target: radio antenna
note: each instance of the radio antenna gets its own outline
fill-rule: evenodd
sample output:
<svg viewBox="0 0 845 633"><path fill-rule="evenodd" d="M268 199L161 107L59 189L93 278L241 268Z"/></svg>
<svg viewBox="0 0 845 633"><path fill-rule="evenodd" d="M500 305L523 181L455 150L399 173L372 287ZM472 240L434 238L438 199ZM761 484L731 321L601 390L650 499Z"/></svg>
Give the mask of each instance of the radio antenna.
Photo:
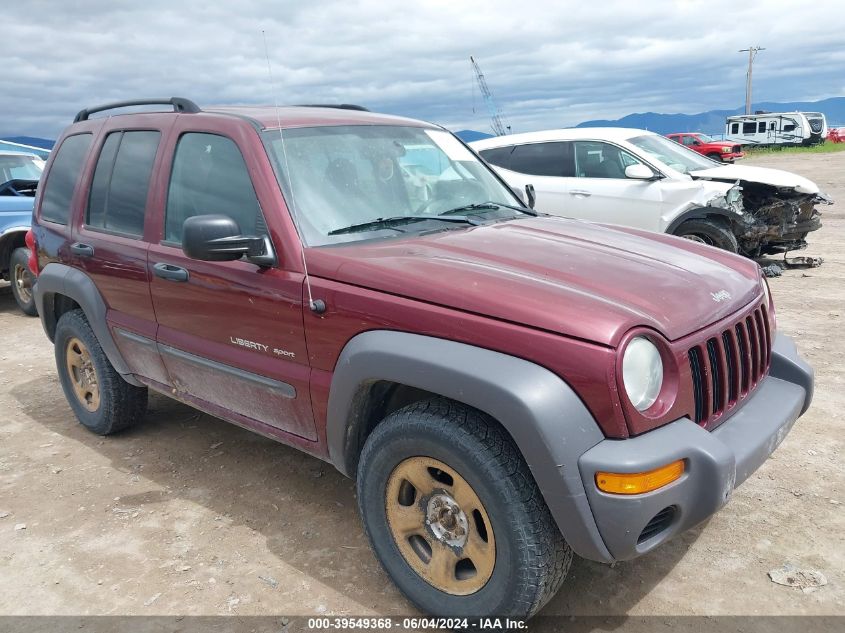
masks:
<svg viewBox="0 0 845 633"><path fill-rule="evenodd" d="M288 179L290 191L292 218L297 231L304 276L304 281L308 298L309 307L315 314L323 314L326 310L326 303L320 299L314 300L306 260L304 246L302 242L302 232L298 216L298 212L295 197L293 179L289 167L285 141L281 123L281 117L276 88L272 71L265 31L261 30L267 65L269 82L273 97L282 153L284 174L281 176Z"/></svg>

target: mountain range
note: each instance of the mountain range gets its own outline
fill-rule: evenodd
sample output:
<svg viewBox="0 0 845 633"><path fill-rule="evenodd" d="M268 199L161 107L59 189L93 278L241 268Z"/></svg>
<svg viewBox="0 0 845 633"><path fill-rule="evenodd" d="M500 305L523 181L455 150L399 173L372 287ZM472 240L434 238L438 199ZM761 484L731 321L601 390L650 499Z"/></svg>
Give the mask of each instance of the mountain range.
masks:
<svg viewBox="0 0 845 633"><path fill-rule="evenodd" d="M17 136L13 137L1 138L0 141L8 141L8 142L21 144L48 150L52 149L55 142L54 140L45 139L37 137L25 136Z"/></svg>
<svg viewBox="0 0 845 633"><path fill-rule="evenodd" d="M649 112L631 114L616 120L591 120L580 123L575 127L620 127L646 129L663 135L675 132L702 132L712 134L721 134L725 132L725 117L744 113L743 107L730 110L713 110L696 114L668 114ZM825 113L829 126L845 125L845 97L835 97L813 102L763 102L754 104L753 111L761 110L771 112L808 111Z"/></svg>
<svg viewBox="0 0 845 633"><path fill-rule="evenodd" d="M725 119L729 116L743 113L745 109L741 107L731 110L712 110L695 114L671 114L650 112L630 114L615 120L590 120L579 123L576 127L620 127L644 129L663 134L678 132L702 132L712 134L723 134L725 130ZM825 113L829 127L845 126L845 97L835 97L818 101L796 102L763 102L754 104L754 111L760 110L772 112L807 111ZM53 140L22 136L0 139L48 149L52 148ZM490 134L473 130L461 130L455 134L467 142L491 137Z"/></svg>

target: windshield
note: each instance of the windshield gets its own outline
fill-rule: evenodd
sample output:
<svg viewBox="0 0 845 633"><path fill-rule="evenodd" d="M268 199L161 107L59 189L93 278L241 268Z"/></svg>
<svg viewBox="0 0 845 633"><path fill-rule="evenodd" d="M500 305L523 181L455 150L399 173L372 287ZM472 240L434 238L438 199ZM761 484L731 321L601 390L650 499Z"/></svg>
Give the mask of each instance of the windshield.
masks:
<svg viewBox="0 0 845 633"><path fill-rule="evenodd" d="M705 134L697 134L696 136L701 142L706 143L710 143L715 142L713 138Z"/></svg>
<svg viewBox="0 0 845 633"><path fill-rule="evenodd" d="M14 179L31 180L39 180L45 164L43 160L34 156L22 154L17 155L11 154L0 155L0 183L4 183Z"/></svg>
<svg viewBox="0 0 845 633"><path fill-rule="evenodd" d="M417 230L466 228L467 224L435 220L440 214L472 204L492 203L519 206L519 202L508 188L500 182L476 156L447 131L418 127L353 125L287 129L282 132L284 143L278 130L264 131L264 139L275 164L285 196L296 215L303 242L310 247L391 235ZM387 228L375 221L408 217L399 228ZM352 232L343 229L369 223L377 223ZM519 212L509 211L508 218Z"/></svg>
<svg viewBox="0 0 845 633"><path fill-rule="evenodd" d="M691 150L677 143L659 135L649 134L628 139L628 142L642 150L651 157L666 166L676 171L686 174L692 171L714 168L714 162Z"/></svg>

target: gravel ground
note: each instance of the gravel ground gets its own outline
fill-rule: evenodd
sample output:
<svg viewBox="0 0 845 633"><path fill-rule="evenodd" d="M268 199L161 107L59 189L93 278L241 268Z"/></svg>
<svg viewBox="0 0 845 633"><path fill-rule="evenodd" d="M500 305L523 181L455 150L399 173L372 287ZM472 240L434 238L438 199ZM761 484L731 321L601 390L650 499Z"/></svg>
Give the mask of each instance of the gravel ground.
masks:
<svg viewBox="0 0 845 633"><path fill-rule="evenodd" d="M7 286L0 295L0 614L171 614L406 615L414 612L382 571L368 548L356 513L352 483L321 462L162 397L151 395L149 419L140 427L110 439L88 434L74 419L57 380L52 349L37 320L19 314ZM845 501L842 418L845 401L841 325L845 319L845 203L823 208L825 227L811 235L809 254L826 258L821 269L792 270L771 281L781 329L796 338L802 353L816 369L817 383L814 405L768 462L735 493L730 504L707 523L640 559L611 567L577 559L561 592L544 610L544 614L656 614L660 615L727 614L845 614ZM788 169L810 177L837 200L845 201L845 154L766 157L745 163ZM828 583L809 593L773 583L766 573L787 563L823 573Z"/></svg>

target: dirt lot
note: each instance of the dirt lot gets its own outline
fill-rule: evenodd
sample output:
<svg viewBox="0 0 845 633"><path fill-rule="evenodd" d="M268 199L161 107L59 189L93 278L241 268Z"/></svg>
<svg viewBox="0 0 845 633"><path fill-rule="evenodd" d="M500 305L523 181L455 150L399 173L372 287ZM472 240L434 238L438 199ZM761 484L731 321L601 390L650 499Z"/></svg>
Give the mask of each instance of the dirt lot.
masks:
<svg viewBox="0 0 845 633"><path fill-rule="evenodd" d="M19 314L7 286L0 296L0 614L408 614L414 612L383 573L368 548L355 509L352 483L319 461L161 397L152 395L147 423L130 432L104 440L85 431L73 417L57 381L52 350L37 320ZM797 171L815 180L841 204L824 208L825 226L811 237L810 254L826 258L821 269L789 271L771 282L781 329L796 337L801 351L817 370L815 404L767 464L735 493L732 502L711 521L639 560L610 567L577 559L562 590L544 614L845 614L845 490L842 412L845 408L842 329L845 313L845 154L765 157L752 163ZM809 593L773 584L766 573L786 563L822 571L829 584Z"/></svg>

